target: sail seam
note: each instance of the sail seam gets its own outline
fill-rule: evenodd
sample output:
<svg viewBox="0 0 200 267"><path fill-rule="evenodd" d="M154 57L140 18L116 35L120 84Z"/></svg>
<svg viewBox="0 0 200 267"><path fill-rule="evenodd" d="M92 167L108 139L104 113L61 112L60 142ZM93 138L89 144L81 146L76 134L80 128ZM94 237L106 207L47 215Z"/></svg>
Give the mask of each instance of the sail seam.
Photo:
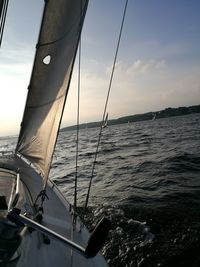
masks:
<svg viewBox="0 0 200 267"><path fill-rule="evenodd" d="M65 94L64 94L59 97L53 100L40 105L35 106L37 105L34 106L32 105L27 105L27 108L38 108L48 105L52 103L54 103L64 97L65 97Z"/></svg>
<svg viewBox="0 0 200 267"><path fill-rule="evenodd" d="M71 31L72 33L73 26L77 25L76 24L76 22L78 17L78 15L74 21L74 23L72 23L72 27L70 27L70 29L63 34L64 35L59 38L53 41L51 41L44 43L39 43L36 45L36 49L40 48L40 47L54 44L62 40L67 37L67 36ZM80 26L83 20L82 18L80 21ZM85 3L85 6L83 10L85 9L87 5ZM84 12L82 15L83 17Z"/></svg>

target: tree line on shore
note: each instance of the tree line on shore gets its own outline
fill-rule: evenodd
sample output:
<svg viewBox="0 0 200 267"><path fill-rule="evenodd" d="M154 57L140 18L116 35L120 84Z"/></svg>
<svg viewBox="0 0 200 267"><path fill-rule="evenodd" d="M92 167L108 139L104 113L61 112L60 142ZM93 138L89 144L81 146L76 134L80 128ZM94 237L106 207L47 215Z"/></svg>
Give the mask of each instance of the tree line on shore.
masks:
<svg viewBox="0 0 200 267"><path fill-rule="evenodd" d="M114 125L133 122L149 120L153 120L161 118L165 118L175 116L179 116L186 115L194 113L200 113L200 105L194 105L196 106L183 107L173 108L169 107L163 110L153 112L149 112L141 114L138 114L121 117L117 119L114 119L108 120L108 125ZM99 122L93 122L80 124L79 127L81 129L98 127L101 126L101 121L97 121ZM64 127L59 131L66 131L75 130L77 126L73 124L73 126Z"/></svg>

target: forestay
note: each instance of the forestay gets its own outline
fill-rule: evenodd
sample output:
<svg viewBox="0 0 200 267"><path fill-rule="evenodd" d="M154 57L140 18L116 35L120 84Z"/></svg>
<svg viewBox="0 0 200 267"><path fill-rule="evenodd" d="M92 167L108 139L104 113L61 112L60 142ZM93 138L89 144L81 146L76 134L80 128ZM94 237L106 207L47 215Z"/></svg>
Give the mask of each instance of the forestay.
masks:
<svg viewBox="0 0 200 267"><path fill-rule="evenodd" d="M79 40L82 26L85 14L87 8L88 0L48 0L45 5L42 24L40 32L32 74L29 87L28 95L16 151L32 162L41 173L44 178L47 179L54 149L60 124L67 93L69 88L72 71Z"/></svg>

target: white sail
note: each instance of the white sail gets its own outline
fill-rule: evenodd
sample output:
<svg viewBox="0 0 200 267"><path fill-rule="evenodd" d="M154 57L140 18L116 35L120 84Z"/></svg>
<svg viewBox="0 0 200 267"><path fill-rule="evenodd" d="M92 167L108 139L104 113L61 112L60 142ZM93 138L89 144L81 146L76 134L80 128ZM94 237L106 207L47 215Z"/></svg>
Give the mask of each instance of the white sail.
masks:
<svg viewBox="0 0 200 267"><path fill-rule="evenodd" d="M70 82L74 62L86 9L87 9L88 0L49 0L46 1L36 54L31 78L29 88L27 100L26 104L18 142L16 152L22 155L33 163L41 173L45 180L48 175L60 124L64 106Z"/></svg>

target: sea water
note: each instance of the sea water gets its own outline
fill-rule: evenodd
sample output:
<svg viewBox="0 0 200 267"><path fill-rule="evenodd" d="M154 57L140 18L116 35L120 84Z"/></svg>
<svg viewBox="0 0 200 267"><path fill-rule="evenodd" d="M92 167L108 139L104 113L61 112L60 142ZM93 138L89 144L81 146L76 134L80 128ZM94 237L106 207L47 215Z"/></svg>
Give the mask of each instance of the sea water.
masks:
<svg viewBox="0 0 200 267"><path fill-rule="evenodd" d="M93 164L99 130L98 128L86 129L81 130L79 134L78 191L78 211L91 231L102 216L106 216L112 221L112 228L107 241L102 251L111 267L174 266L200 266L200 138L200 114L192 114L190 115L111 126L104 129L101 138L90 195L89 205L85 217L84 205ZM60 133L50 174L50 178L55 182L69 201L73 204L74 190L74 181L76 174L75 160L76 156L76 131L66 131ZM9 150L14 149L18 137L6 137L0 139L0 150Z"/></svg>

